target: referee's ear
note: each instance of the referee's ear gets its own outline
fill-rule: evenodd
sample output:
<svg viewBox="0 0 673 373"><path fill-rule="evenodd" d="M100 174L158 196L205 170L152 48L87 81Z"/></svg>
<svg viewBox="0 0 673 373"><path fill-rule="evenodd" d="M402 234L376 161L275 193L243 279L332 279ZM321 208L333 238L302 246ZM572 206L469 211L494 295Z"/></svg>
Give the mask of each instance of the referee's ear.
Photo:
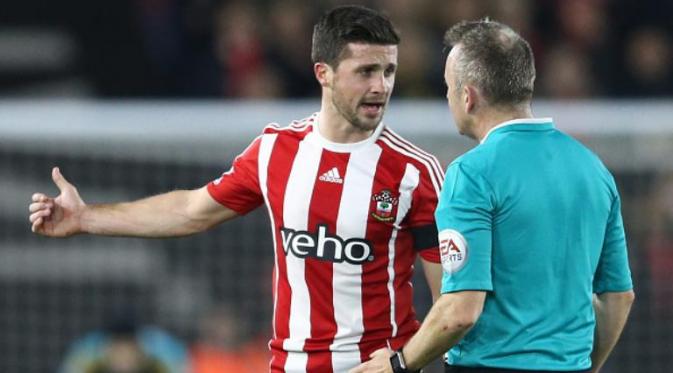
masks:
<svg viewBox="0 0 673 373"><path fill-rule="evenodd" d="M465 113L469 115L475 114L476 110L482 106L483 106L483 101L482 96L477 88L473 86L469 85L463 85L462 90L463 100Z"/></svg>

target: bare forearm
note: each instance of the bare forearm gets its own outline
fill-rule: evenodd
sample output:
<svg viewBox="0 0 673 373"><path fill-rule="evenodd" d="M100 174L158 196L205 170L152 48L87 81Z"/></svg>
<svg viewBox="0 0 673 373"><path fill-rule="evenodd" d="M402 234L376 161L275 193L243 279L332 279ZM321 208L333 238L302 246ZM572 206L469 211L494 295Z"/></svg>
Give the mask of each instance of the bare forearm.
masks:
<svg viewBox="0 0 673 373"><path fill-rule="evenodd" d="M165 237L189 235L205 229L202 223L189 216L187 207L189 203L189 191L180 190L131 202L108 204L89 205L83 212L81 218L82 233L116 236L152 237Z"/></svg>
<svg viewBox="0 0 673 373"><path fill-rule="evenodd" d="M605 293L594 298L594 308L596 316L596 325L594 337L594 344L591 356L592 364L592 372L598 372L607 359L610 353L616 344L623 329L626 323L629 312L634 299L634 295L632 291L620 293Z"/></svg>
<svg viewBox="0 0 673 373"><path fill-rule="evenodd" d="M456 344L467 334L478 318L481 313L485 296L483 292L462 292L464 293L445 294L440 297L430 310L419 330L403 348L403 355L410 370L420 369L444 353Z"/></svg>
<svg viewBox="0 0 673 373"><path fill-rule="evenodd" d="M429 287L431 294L433 303L436 302L439 297L440 293L442 274L442 269L441 264L428 261L424 259L421 259L422 264L427 283Z"/></svg>
<svg viewBox="0 0 673 373"><path fill-rule="evenodd" d="M444 353L459 341L468 331L470 327L455 325L454 327L443 325L442 317L439 313L439 309L433 308L427 316L418 332L416 333L403 349L403 354L406 362L410 370L417 370L425 366Z"/></svg>

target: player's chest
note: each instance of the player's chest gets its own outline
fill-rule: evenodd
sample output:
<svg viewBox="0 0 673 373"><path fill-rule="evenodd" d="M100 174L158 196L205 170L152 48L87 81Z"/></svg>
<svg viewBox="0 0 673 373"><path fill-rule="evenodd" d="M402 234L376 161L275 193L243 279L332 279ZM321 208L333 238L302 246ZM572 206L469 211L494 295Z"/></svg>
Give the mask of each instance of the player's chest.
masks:
<svg viewBox="0 0 673 373"><path fill-rule="evenodd" d="M373 152L349 153L322 152L302 158L295 158L290 169L286 171L287 178L275 180L271 177L267 186L270 208L275 217L283 221L283 227L304 230L310 232L324 225L329 232L338 234L345 239L369 236L378 232L388 230L402 222L412 204L413 192L418 184L418 173L411 172L416 177L409 177L409 166L394 159L387 159Z"/></svg>

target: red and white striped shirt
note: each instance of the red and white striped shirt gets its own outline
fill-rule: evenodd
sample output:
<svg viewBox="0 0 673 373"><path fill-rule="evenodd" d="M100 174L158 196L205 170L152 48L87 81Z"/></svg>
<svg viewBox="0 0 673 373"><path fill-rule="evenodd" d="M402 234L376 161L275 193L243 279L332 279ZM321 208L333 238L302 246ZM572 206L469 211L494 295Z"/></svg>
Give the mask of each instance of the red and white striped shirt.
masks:
<svg viewBox="0 0 673 373"><path fill-rule="evenodd" d="M439 262L434 214L444 173L435 157L419 149L381 123L370 138L357 143L343 144L330 142L319 134L315 115L282 128L272 124L235 160L231 169L207 186L214 200L243 215L264 203L268 207L275 247L274 309L274 334L270 344L273 356L270 368L272 372L343 372L367 360L370 353L389 344L394 348L400 347L420 327L413 310L412 271L417 252L427 260Z"/></svg>

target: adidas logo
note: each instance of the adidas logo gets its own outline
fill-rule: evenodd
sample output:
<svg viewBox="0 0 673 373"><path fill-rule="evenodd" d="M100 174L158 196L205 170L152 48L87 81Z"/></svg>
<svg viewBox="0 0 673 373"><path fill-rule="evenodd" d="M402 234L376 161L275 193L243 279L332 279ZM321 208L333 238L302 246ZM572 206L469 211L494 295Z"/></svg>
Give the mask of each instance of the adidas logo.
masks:
<svg viewBox="0 0 673 373"><path fill-rule="evenodd" d="M343 183L343 179L341 178L338 170L337 167L333 167L333 168L323 174L319 177L319 180L322 181L341 184Z"/></svg>

